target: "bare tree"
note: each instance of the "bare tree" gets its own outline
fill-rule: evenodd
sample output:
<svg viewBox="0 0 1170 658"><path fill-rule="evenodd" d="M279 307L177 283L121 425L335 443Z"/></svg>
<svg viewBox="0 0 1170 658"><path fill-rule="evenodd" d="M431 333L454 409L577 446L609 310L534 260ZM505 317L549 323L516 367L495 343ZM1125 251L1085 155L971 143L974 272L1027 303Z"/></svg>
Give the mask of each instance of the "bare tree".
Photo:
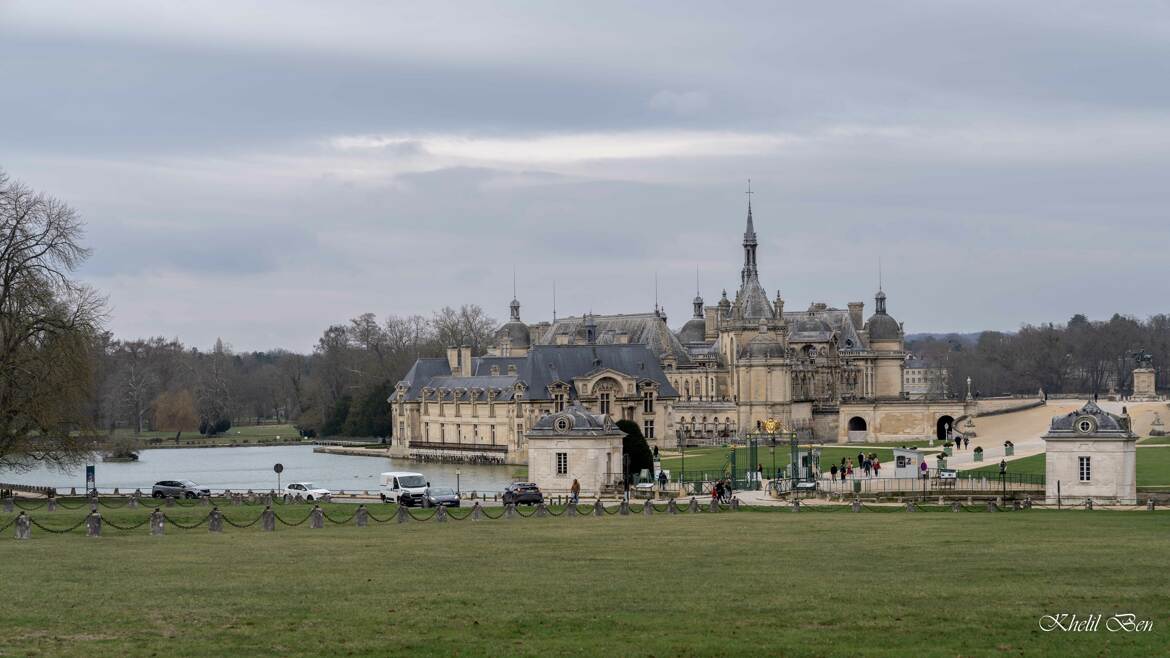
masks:
<svg viewBox="0 0 1170 658"><path fill-rule="evenodd" d="M0 467L27 468L39 461L61 464L73 463L84 453L83 438L92 428L89 406L92 398L93 361L91 352L100 332L105 302L95 291L71 278L72 273L90 254L81 244L83 229L79 215L63 202L33 190L0 172Z"/></svg>

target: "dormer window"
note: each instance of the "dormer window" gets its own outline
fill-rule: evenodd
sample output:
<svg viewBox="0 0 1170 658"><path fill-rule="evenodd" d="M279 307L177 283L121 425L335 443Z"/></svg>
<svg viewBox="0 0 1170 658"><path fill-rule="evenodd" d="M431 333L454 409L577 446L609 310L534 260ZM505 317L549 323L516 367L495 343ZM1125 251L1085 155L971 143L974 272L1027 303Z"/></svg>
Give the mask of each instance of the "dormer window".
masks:
<svg viewBox="0 0 1170 658"><path fill-rule="evenodd" d="M556 412L563 412L565 408L566 396L565 392L558 392L553 394L554 410Z"/></svg>

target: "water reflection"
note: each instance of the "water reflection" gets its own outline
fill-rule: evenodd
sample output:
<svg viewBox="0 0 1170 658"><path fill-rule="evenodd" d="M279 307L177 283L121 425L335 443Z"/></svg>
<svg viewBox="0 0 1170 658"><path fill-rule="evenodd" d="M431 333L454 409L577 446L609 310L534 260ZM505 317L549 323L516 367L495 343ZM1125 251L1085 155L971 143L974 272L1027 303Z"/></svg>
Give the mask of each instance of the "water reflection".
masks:
<svg viewBox="0 0 1170 658"><path fill-rule="evenodd" d="M458 478L462 491L501 491L510 481L514 466L468 465L423 463L374 457L337 455L314 453L312 446L270 446L264 447L168 449L141 450L139 462L129 463L96 462L96 482L99 489L147 490L157 481L167 479L189 479L212 489L261 490L277 488L277 475L272 471L275 463L282 463L285 469L280 478L282 486L294 481L308 481L333 490L377 490L379 473L394 470L422 472L434 486L456 487ZM46 466L22 473L0 471L0 482L84 489L85 467L81 466L64 472Z"/></svg>

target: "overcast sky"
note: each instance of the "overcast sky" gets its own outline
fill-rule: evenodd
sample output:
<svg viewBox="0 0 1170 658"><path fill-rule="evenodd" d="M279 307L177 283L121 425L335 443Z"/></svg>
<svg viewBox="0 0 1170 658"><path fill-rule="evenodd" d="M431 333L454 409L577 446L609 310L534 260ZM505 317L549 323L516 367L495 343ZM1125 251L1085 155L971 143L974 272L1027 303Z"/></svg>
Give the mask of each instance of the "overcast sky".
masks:
<svg viewBox="0 0 1170 658"><path fill-rule="evenodd" d="M443 305L478 304L506 319L515 266L524 320L549 319L555 277L558 314L649 312L657 273L659 296L675 328L689 317L697 266L702 294L709 304L737 287L748 178L752 179L761 279L770 296L779 288L790 309L863 300L871 312L880 256L890 311L911 332L1017 328L1020 323L1165 312L1170 259L1170 4L1163 2L943 2L642 3L244 2L69 2L0 0L0 165L14 177L68 201L84 215L94 253L81 275L111 299L110 328L122 337L165 335L205 348L219 335L238 349L309 349L326 326L359 314L426 314Z"/></svg>

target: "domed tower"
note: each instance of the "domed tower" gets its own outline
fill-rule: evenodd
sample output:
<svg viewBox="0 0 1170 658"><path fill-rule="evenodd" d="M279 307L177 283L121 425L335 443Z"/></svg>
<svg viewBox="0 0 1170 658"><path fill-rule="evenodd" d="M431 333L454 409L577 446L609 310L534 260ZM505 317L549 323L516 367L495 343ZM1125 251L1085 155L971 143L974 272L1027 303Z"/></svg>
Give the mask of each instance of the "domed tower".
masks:
<svg viewBox="0 0 1170 658"><path fill-rule="evenodd" d="M737 420L743 428L755 428L756 424L769 418L790 419L792 398L790 368L786 342L783 332L771 331L767 319L761 318L755 335L739 348L735 365L737 384Z"/></svg>
<svg viewBox="0 0 1170 658"><path fill-rule="evenodd" d="M903 387L903 372L905 357L902 326L886 311L886 294L879 289L875 297L875 313L866 321L865 329L871 351L875 353L875 388L874 395L879 398L891 398L902 397Z"/></svg>
<svg viewBox="0 0 1170 658"><path fill-rule="evenodd" d="M496 333L497 355L502 356L526 356L531 346L530 328L520 320L520 302L514 298L510 304L510 320L499 328Z"/></svg>
<svg viewBox="0 0 1170 658"><path fill-rule="evenodd" d="M686 322L677 334L679 341L685 344L706 343L706 323L703 316L703 310L704 302L701 296L697 295L693 301L693 315L691 319Z"/></svg>

